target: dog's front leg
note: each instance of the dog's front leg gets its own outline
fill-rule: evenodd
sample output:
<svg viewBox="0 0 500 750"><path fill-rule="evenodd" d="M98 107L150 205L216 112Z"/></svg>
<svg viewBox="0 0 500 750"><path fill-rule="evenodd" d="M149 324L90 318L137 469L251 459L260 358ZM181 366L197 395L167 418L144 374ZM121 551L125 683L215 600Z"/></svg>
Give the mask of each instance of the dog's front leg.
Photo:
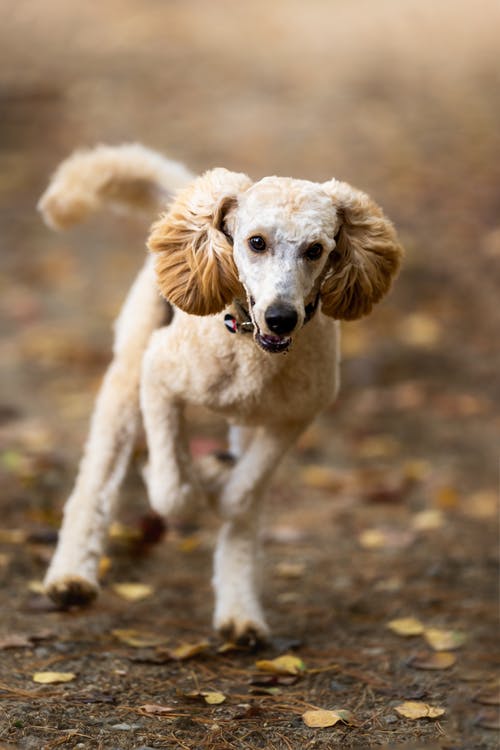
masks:
<svg viewBox="0 0 500 750"><path fill-rule="evenodd" d="M141 405L148 446L149 460L145 475L150 503L154 510L163 516L181 511L201 502L202 493L196 478L189 451L184 422L184 405L178 391L182 390L175 359L176 355L171 353L169 345L170 331L163 329L154 334L144 358L141 383Z"/></svg>
<svg viewBox="0 0 500 750"><path fill-rule="evenodd" d="M269 633L260 602L259 567L259 524L263 491L278 463L285 452L307 424L293 424L280 429L257 427L247 448L234 468L220 496L219 509L226 520L220 532L215 553L213 581L216 599L214 625L223 635L236 641L255 642L266 640Z"/></svg>

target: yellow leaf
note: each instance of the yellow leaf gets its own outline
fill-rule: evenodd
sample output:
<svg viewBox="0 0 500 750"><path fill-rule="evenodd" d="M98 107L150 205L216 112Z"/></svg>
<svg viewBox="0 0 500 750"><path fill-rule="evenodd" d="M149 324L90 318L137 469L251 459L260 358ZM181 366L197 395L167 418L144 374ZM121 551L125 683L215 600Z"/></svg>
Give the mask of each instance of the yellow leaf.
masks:
<svg viewBox="0 0 500 750"><path fill-rule="evenodd" d="M308 726L314 728L323 728L333 726L339 722L350 723L352 719L352 713L346 710L337 710L315 709L306 711L302 716L304 723Z"/></svg>
<svg viewBox="0 0 500 750"><path fill-rule="evenodd" d="M413 719L411 720L422 718L437 718L445 714L445 709L443 708L432 706L423 702L415 701L407 701L395 707L396 712L400 715L406 718Z"/></svg>
<svg viewBox="0 0 500 750"><path fill-rule="evenodd" d="M27 533L25 531L18 529L0 529L0 543L11 544L22 544L26 541L27 537Z"/></svg>
<svg viewBox="0 0 500 750"><path fill-rule="evenodd" d="M327 466L312 464L304 467L300 473L302 481L307 485L314 488L334 491L338 491L344 485L344 478L335 470Z"/></svg>
<svg viewBox="0 0 500 750"><path fill-rule="evenodd" d="M76 678L76 674L71 672L38 672L33 675L33 681L37 683L44 684L52 684L70 682Z"/></svg>
<svg viewBox="0 0 500 750"><path fill-rule="evenodd" d="M110 557L106 556L102 556L99 561L98 572L99 579L104 578L110 569L112 562Z"/></svg>
<svg viewBox="0 0 500 750"><path fill-rule="evenodd" d="M210 647L210 643L207 641L202 641L192 644L183 644L173 649L169 649L168 652L171 658L177 660L183 660L191 658L205 651Z"/></svg>
<svg viewBox="0 0 500 750"><path fill-rule="evenodd" d="M148 597L153 593L153 587L147 584L137 583L115 583L112 587L116 594L117 594L122 598L128 601L138 601Z"/></svg>
<svg viewBox="0 0 500 750"><path fill-rule="evenodd" d="M401 322L400 327L400 336L405 342L418 347L431 347L438 343L441 336L441 328L437 320L425 313L415 313L405 317Z"/></svg>
<svg viewBox="0 0 500 750"><path fill-rule="evenodd" d="M460 648L466 642L466 635L458 631L450 630L443 630L435 628L426 628L424 632L424 637L432 648L436 651L448 651Z"/></svg>
<svg viewBox="0 0 500 750"><path fill-rule="evenodd" d="M443 525L444 519L443 513L437 509L428 509L414 514L411 521L412 527L418 531L424 531L437 529Z"/></svg>
<svg viewBox="0 0 500 750"><path fill-rule="evenodd" d="M363 439L359 445L357 451L358 455L364 458L378 458L395 455L399 449L399 444L393 437L386 435L375 435Z"/></svg>
<svg viewBox="0 0 500 750"><path fill-rule="evenodd" d="M111 524L108 534L110 538L125 541L132 541L140 538L140 531L130 526L127 526L120 522L116 521Z"/></svg>
<svg viewBox="0 0 500 750"><path fill-rule="evenodd" d="M113 629L112 633L119 641L135 648L144 648L162 645L168 640L166 637L148 633L142 633L139 631L132 629Z"/></svg>
<svg viewBox="0 0 500 750"><path fill-rule="evenodd" d="M28 589L31 593L40 594L44 594L45 592L45 588L43 582L38 580L31 580L28 584Z"/></svg>
<svg viewBox="0 0 500 750"><path fill-rule="evenodd" d="M386 538L382 531L375 529L368 529L359 534L359 542L361 546L367 549L379 549L384 547L386 543Z"/></svg>
<svg viewBox="0 0 500 750"><path fill-rule="evenodd" d="M276 567L276 572L279 577L284 578L291 579L295 579L299 578L304 574L305 568L304 563L296 562L279 562Z"/></svg>
<svg viewBox="0 0 500 750"><path fill-rule="evenodd" d="M223 703L226 699L226 696L222 693L216 692L205 691L201 693L204 699L207 704L216 705Z"/></svg>
<svg viewBox="0 0 500 750"><path fill-rule="evenodd" d="M286 654L271 660L258 660L255 664L258 670L278 674L290 674L294 675L304 671L306 668L304 663L300 658L290 654Z"/></svg>
<svg viewBox="0 0 500 750"><path fill-rule="evenodd" d="M419 620L413 617L408 617L391 620L387 625L390 630L398 635L405 636L414 636L422 634L424 631L424 626Z"/></svg>
<svg viewBox="0 0 500 750"><path fill-rule="evenodd" d="M418 669L435 670L448 669L456 663L456 658L455 654L448 652L442 651L437 653L429 652L418 654L409 661L410 666Z"/></svg>

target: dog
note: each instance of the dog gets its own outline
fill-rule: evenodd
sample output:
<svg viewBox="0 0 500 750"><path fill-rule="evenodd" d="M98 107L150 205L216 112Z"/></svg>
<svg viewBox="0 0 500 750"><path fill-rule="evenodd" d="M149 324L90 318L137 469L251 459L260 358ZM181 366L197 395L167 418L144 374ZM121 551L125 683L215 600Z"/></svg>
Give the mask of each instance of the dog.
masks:
<svg viewBox="0 0 500 750"><path fill-rule="evenodd" d="M138 211L151 219L166 208L153 225L148 239L149 254L128 295L116 323L113 357L97 399L88 439L73 492L66 503L58 544L44 582L48 595L62 607L89 603L98 592L98 566L142 414L149 454L145 477L151 507L163 517L204 501L210 487L222 523L215 551L213 584L215 591L214 628L233 641L251 643L267 640L269 631L260 600L258 568L259 528L264 490L280 459L319 412L335 400L339 385L339 320L352 320L366 315L387 292L400 265L402 249L393 226L368 195L335 178L323 183L273 176L254 182L247 176L218 167L197 177L182 166L138 144L79 151L60 165L38 205L47 223L56 228L68 228L102 206ZM228 420L230 461L221 462L216 473L194 468L185 435L184 409L187 404L204 406Z"/></svg>

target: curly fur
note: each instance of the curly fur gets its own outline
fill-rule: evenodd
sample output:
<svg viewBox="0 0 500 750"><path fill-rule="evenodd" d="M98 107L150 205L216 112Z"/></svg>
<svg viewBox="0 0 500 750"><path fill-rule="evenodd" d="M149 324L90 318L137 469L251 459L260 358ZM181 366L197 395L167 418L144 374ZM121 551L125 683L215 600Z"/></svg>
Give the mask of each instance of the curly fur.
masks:
<svg viewBox="0 0 500 750"><path fill-rule="evenodd" d="M392 280L399 269L401 258L401 249L393 225L384 215L382 211L365 193L354 189L346 183L334 180L322 186L337 204L341 221L336 243L336 248L331 257L331 270L326 277L321 290L323 313L338 319L351 320L359 318L370 313L373 307L389 290Z"/></svg>
<svg viewBox="0 0 500 750"><path fill-rule="evenodd" d="M204 174L178 195L172 207L153 226L148 242L149 249L157 254L155 265L159 289L168 301L188 313L196 315L208 315L220 312L236 297L241 296L242 289L233 257L232 246L223 229L225 213L235 200L237 195L251 185L251 180L245 174L235 174L223 169L215 169Z"/></svg>
<svg viewBox="0 0 500 750"><path fill-rule="evenodd" d="M98 396L87 444L75 486L66 506L58 546L45 579L46 590L61 606L89 602L98 590L98 565L142 414L148 442L149 462L145 475L150 503L157 512L167 515L211 498L223 521L216 548L214 565L215 627L229 637L249 641L264 639L269 631L259 599L258 534L263 492L282 456L313 418L335 398L339 384L339 318L352 319L366 314L387 291L400 262L401 252L393 227L367 195L335 180L323 184L271 176L254 183L245 175L217 168L195 179L184 167L136 145L100 148L71 157L57 171L39 206L52 226L66 226L105 204L154 213L163 201L175 199L150 231L149 246L151 252L131 289L117 321L113 359ZM206 407L228 419L231 460L195 468L192 464L184 424L184 410L189 403ZM241 304L247 304L254 335L229 335L222 320L228 312L241 322ZM257 253L250 239L258 235L266 241ZM169 303L168 320L160 290Z"/></svg>

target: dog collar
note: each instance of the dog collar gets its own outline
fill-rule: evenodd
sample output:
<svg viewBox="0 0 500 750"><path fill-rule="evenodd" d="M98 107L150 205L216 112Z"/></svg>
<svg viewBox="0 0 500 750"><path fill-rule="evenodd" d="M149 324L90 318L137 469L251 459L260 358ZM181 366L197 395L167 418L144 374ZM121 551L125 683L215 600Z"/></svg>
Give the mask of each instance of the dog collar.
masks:
<svg viewBox="0 0 500 750"><path fill-rule="evenodd" d="M239 333L253 333L254 329L254 324L248 310L238 299L233 302L238 317L230 313L226 313L224 317L224 324L227 330L232 334ZM314 300L305 306L305 314L304 325L310 321L316 312L319 304L320 295L318 291Z"/></svg>

